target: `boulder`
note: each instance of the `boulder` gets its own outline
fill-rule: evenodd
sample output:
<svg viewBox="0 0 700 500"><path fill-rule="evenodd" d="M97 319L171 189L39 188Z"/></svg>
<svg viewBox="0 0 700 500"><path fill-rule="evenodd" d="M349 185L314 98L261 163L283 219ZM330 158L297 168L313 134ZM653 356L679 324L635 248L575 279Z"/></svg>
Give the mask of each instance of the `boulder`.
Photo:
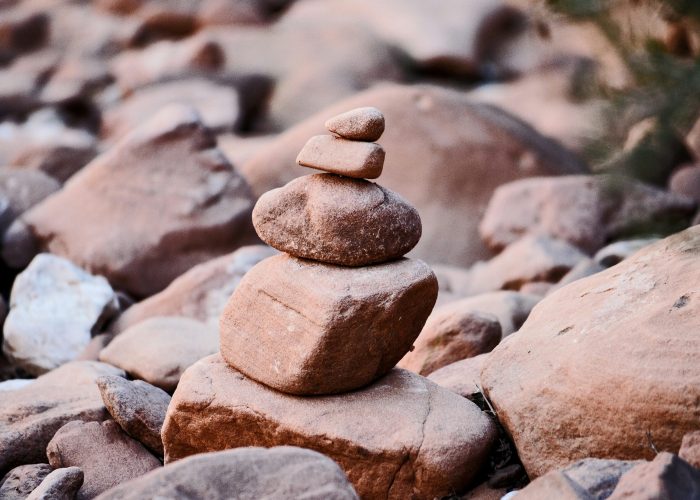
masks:
<svg viewBox="0 0 700 500"><path fill-rule="evenodd" d="M46 462L46 446L58 429L71 420L101 421L110 416L105 409L95 381L100 375L111 375L124 376L124 372L112 366L96 362L72 362L41 376L28 386L13 391L3 392L0 408L0 474L4 474L8 470L19 465Z"/></svg>
<svg viewBox="0 0 700 500"><path fill-rule="evenodd" d="M413 349L402 358L398 366L424 376L428 375L443 367L455 362L489 352L500 342L502 334L500 323L496 317L490 314L458 310L448 314L431 315L426 322L420 334L414 343Z"/></svg>
<svg viewBox="0 0 700 500"><path fill-rule="evenodd" d="M100 495L98 500L140 500L146 498L176 498L194 496L203 496L210 500L274 498L298 498L344 500L357 500L358 496L337 464L322 454L306 449L288 446L266 448L248 447L210 453L198 454L167 465L163 468L118 486Z"/></svg>
<svg viewBox="0 0 700 500"><path fill-rule="evenodd" d="M449 364L429 374L427 378L438 385L468 399L473 400L475 394L479 394L480 380L480 374L487 358L489 354L482 354L457 361Z"/></svg>
<svg viewBox="0 0 700 500"><path fill-rule="evenodd" d="M232 296L221 318L220 329L221 355L228 363L251 378L283 392L294 394L324 394L344 392L364 386L390 371L409 349L419 333L434 304L437 293L437 282L430 268L421 261L405 259L362 268L348 268L299 259L283 254L265 259L247 273Z"/></svg>
<svg viewBox="0 0 700 500"><path fill-rule="evenodd" d="M633 498L640 500L653 500L657 499L682 500L700 498L700 471L681 459L677 456L667 452L661 452L651 462L639 464L623 475L614 491L608 498L612 500L617 500Z"/></svg>
<svg viewBox="0 0 700 500"><path fill-rule="evenodd" d="M215 139L204 127L194 111L184 107L170 107L163 110L87 166L62 190L24 214L22 219L43 248L68 258L80 266L103 275L115 286L137 296L147 296L162 290L176 277L194 265L233 250L252 238L250 216L252 201L248 186L215 147Z"/></svg>
<svg viewBox="0 0 700 500"><path fill-rule="evenodd" d="M136 324L118 335L99 355L100 360L121 368L134 378L141 379L168 392L172 392L176 387L183 372L196 361L219 350L219 342L217 329L193 319L181 317L153 317Z"/></svg>
<svg viewBox="0 0 700 500"><path fill-rule="evenodd" d="M102 376L96 381L106 408L112 417L127 434L137 440L158 456L163 456L163 447L160 433L171 398L166 392L154 386L139 380L129 381L119 376Z"/></svg>
<svg viewBox="0 0 700 500"><path fill-rule="evenodd" d="M39 254L32 261L28 268L15 279L10 299L10 310L4 325L3 352L11 361L31 374L38 375L76 359L90 341L92 334L97 332L106 321L116 314L118 307L116 295L104 277L92 275L65 259L49 254Z"/></svg>
<svg viewBox="0 0 700 500"><path fill-rule="evenodd" d="M30 464L16 467L9 471L0 481L0 497L4 500L24 500L36 488L40 485L43 480L52 470L51 466L47 464Z"/></svg>
<svg viewBox="0 0 700 500"><path fill-rule="evenodd" d="M587 169L577 158L557 144L541 136L524 123L494 108L473 103L463 93L427 85L412 86L382 85L339 102L291 128L258 154L252 157L242 169L255 192L259 195L306 173L304 168L292 166L298 153L309 137L325 132L324 122L328 117L357 107L374 106L382 110L389 125L380 141L387 154L381 179L382 184L405 197L419 211L422 221L422 239L415 248L414 255L428 262L467 266L490 255L479 239L477 228L494 188L506 182L529 176L583 173ZM460 235L459 242L453 239L456 230Z"/></svg>
<svg viewBox="0 0 700 500"><path fill-rule="evenodd" d="M338 136L349 140L374 142L378 140L384 132L385 126L385 117L379 109L372 107L361 107L337 115L327 120L324 125L329 131Z"/></svg>
<svg viewBox="0 0 700 500"><path fill-rule="evenodd" d="M336 461L345 472L361 498L405 498L430 499L462 490L481 468L496 437L495 425L474 404L410 372L398 369L367 388L344 395L309 398L283 394L247 378L226 364L217 354L199 362L186 372L169 408L162 434L168 463L199 453L246 446L276 446L282 444L305 447L322 453Z"/></svg>
<svg viewBox="0 0 700 500"><path fill-rule="evenodd" d="M180 316L192 318L208 324L217 325L226 303L244 275L256 264L262 260L277 253L274 249L261 245L243 247L229 254L198 264L178 277L162 291L130 307L117 318L110 328L118 333L146 319L158 316Z"/></svg>
<svg viewBox="0 0 700 500"><path fill-rule="evenodd" d="M399 195L377 184L360 179L353 179L330 174L316 174L295 179L284 187L267 192L258 200L253 211L253 223L260 238L274 248L298 257L333 264L348 266L360 266L389 261L403 256L417 244L421 236L421 221L417 211Z"/></svg>
<svg viewBox="0 0 700 500"><path fill-rule="evenodd" d="M695 209L694 201L684 196L667 192L626 177L606 175L594 175L524 179L502 186L494 193L479 228L481 235L490 248L500 250L525 235L542 234L568 242L589 253L594 253L611 240L638 235L642 236L660 232L669 232L686 226Z"/></svg>
<svg viewBox="0 0 700 500"><path fill-rule="evenodd" d="M114 486L142 475L161 466L161 462L148 452L141 444L127 436L113 420L101 422L86 422L76 421L70 422L59 429L48 444L46 451L50 465L56 469L63 467L79 467L84 472L84 481L76 496L76 500L86 500L91 499Z"/></svg>
<svg viewBox="0 0 700 500"><path fill-rule="evenodd" d="M534 282L545 281L551 283L555 283L582 260L586 258L585 254L572 245L562 240L557 240L545 235L527 235L510 245L500 254L488 261L477 263L471 268L466 293L473 295L496 290L518 290L526 284Z"/></svg>
<svg viewBox="0 0 700 500"><path fill-rule="evenodd" d="M700 469L700 430L695 430L684 435L679 452L678 453L679 457L694 467Z"/></svg>
<svg viewBox="0 0 700 500"><path fill-rule="evenodd" d="M82 485L84 476L82 470L77 467L66 467L57 469L50 473L42 482L27 498L27 500L73 500L78 492Z"/></svg>
<svg viewBox="0 0 700 500"><path fill-rule="evenodd" d="M700 248L700 226L696 226L649 246L614 267L565 286L543 299L532 312L520 331L501 342L488 357L481 375L482 384L502 423L512 438L529 476L535 477L583 458L645 459L654 457L650 441L659 449L678 450L684 434L698 427L700 408L695 403L700 396L700 367L696 361L699 353L698 331L694 328L700 305L693 293L700 271L696 263Z"/></svg>

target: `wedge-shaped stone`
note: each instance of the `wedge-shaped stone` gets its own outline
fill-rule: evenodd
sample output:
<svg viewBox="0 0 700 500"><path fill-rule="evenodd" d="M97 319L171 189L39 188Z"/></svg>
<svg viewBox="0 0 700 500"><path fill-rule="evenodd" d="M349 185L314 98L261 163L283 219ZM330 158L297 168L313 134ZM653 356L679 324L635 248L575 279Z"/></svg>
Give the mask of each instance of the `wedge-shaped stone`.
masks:
<svg viewBox="0 0 700 500"><path fill-rule="evenodd" d="M390 260L403 256L415 246L421 237L421 221L417 211L399 195L383 187L368 181L340 177L328 174L317 174L296 179L283 187L268 192L259 199L253 211L253 223L260 238L274 248L298 257L347 266L361 266Z"/></svg>
<svg viewBox="0 0 700 500"><path fill-rule="evenodd" d="M326 394L343 392L359 388L386 374L407 352L418 335L435 302L437 294L437 280L428 266L421 261L405 259L359 269L334 266L278 255L263 261L246 274L227 305L221 319L220 330L221 353L228 363L255 380L281 391L293 394Z"/></svg>
<svg viewBox="0 0 700 500"><path fill-rule="evenodd" d="M360 107L335 116L325 122L325 127L331 132L346 139L358 141L368 141L372 142L378 140L384 131L385 127L385 120L384 116L380 110L374 107Z"/></svg>
<svg viewBox="0 0 700 500"><path fill-rule="evenodd" d="M341 466L361 498L382 499L433 499L462 490L476 474L486 458L496 435L495 425L476 405L412 373L397 369L366 389L342 395L310 398L285 395L253 381L230 367L216 354L198 362L185 373L169 407L163 432L167 463L198 453L248 446L292 445L311 449L327 455Z"/></svg>
<svg viewBox="0 0 700 500"><path fill-rule="evenodd" d="M385 152L380 145L370 142L351 141L329 135L319 135L311 138L299 153L296 161L300 165L349 177L375 179L381 175L385 156Z"/></svg>

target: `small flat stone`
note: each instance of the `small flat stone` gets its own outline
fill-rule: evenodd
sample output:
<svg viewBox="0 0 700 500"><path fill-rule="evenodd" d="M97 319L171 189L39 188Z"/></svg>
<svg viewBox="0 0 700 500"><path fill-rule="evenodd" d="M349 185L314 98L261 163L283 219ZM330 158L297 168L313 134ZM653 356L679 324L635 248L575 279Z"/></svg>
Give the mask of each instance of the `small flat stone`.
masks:
<svg viewBox="0 0 700 500"><path fill-rule="evenodd" d="M351 141L329 135L319 135L311 138L299 153L296 161L299 165L349 177L375 179L381 175L385 157L385 151L380 145L370 142Z"/></svg>
<svg viewBox="0 0 700 500"><path fill-rule="evenodd" d="M159 456L163 456L163 448L160 433L168 406L171 399L167 393L156 387L140 380L130 381L118 376L104 376L97 379L97 384L106 407L112 417L125 432L148 448Z"/></svg>
<svg viewBox="0 0 700 500"><path fill-rule="evenodd" d="M280 391L295 394L320 394L339 393L362 387L388 372L410 348L434 305L437 293L437 280L428 266L421 261L405 259L359 269L328 265L283 255L279 255L264 260L245 275L226 307L220 322L220 341L222 357L233 366L250 377Z"/></svg>
<svg viewBox="0 0 700 500"><path fill-rule="evenodd" d="M278 189L267 192L258 201L253 212L253 223L260 238L274 248L297 257L346 266L362 266L396 259L408 253L418 242L421 236L422 228L419 214L407 201L392 191L369 181L348 178L327 174L316 174L299 178Z"/></svg>
<svg viewBox="0 0 700 500"><path fill-rule="evenodd" d="M77 467L67 467L57 469L48 474L38 487L27 497L27 500L73 500L82 485L84 477L82 470Z"/></svg>
<svg viewBox="0 0 700 500"><path fill-rule="evenodd" d="M377 141L385 130L385 120L384 116L380 110L374 107L360 107L338 115L331 118L325 122L325 127L331 132L346 139L358 141Z"/></svg>

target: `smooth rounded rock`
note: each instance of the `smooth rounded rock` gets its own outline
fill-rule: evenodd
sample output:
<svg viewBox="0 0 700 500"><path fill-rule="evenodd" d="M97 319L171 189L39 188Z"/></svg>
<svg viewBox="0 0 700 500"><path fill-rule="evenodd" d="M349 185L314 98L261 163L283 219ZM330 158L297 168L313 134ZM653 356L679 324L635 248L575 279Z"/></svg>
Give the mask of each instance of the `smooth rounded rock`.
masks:
<svg viewBox="0 0 700 500"><path fill-rule="evenodd" d="M251 380L229 366L216 354L200 361L186 372L169 408L163 430L166 464L199 453L246 446L294 445L318 451L336 461L345 472L361 498L382 499L433 499L463 490L475 476L484 463L496 435L495 425L476 405L408 371L397 369L367 388L346 394L311 398L286 395Z"/></svg>
<svg viewBox="0 0 700 500"><path fill-rule="evenodd" d="M316 169L348 177L374 179L381 175L385 157L385 151L380 145L370 142L362 142L352 141L328 135L319 135L311 138L302 149L297 157L297 163L302 166Z"/></svg>
<svg viewBox="0 0 700 500"><path fill-rule="evenodd" d="M331 132L343 138L356 141L366 141L373 142L379 139L384 131L385 127L385 120L384 116L380 110L370 106L357 108L335 116L329 119L325 123L325 127Z"/></svg>
<svg viewBox="0 0 700 500"><path fill-rule="evenodd" d="M421 236L421 222L417 211L399 195L383 187L365 180L345 178L329 174L316 174L297 179L281 188L270 191L261 196L253 211L253 222L258 235L271 246L294 256L338 265L359 266L388 261L403 256L417 244Z"/></svg>
<svg viewBox="0 0 700 500"><path fill-rule="evenodd" d="M324 394L346 392L363 386L387 373L407 352L418 335L435 302L437 294L437 280L428 266L421 261L405 259L359 269L328 265L294 258L286 254L265 259L246 274L227 305L220 322L220 342L222 357L235 368L256 380L280 391L293 394Z"/></svg>

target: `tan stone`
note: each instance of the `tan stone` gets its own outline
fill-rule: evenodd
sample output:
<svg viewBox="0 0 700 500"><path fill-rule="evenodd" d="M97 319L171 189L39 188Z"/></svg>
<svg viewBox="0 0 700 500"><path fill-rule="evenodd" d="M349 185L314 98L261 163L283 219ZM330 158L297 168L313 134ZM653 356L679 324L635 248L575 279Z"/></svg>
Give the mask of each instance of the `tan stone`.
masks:
<svg viewBox="0 0 700 500"><path fill-rule="evenodd" d="M659 499L680 500L700 498L700 470L694 468L677 456L667 452L660 452L651 462L639 464L622 476L616 488L608 498L612 500L632 499L639 500L654 500Z"/></svg>
<svg viewBox="0 0 700 500"><path fill-rule="evenodd" d="M324 125L329 131L341 137L349 140L374 142L380 138L385 128L385 120L384 116L379 109L372 107L360 107L337 115L327 120Z"/></svg>
<svg viewBox="0 0 700 500"><path fill-rule="evenodd" d="M680 449L678 453L679 457L687 462L694 467L700 469L700 430L695 430L697 431L690 432L684 435Z"/></svg>
<svg viewBox="0 0 700 500"><path fill-rule="evenodd" d="M310 138L298 155L296 161L299 165L349 177L363 179L361 178L374 179L381 175L385 156L385 152L381 146L372 142L353 141L328 135L318 135Z"/></svg>
<svg viewBox="0 0 700 500"><path fill-rule="evenodd" d="M361 498L386 499L430 499L462 490L480 469L496 436L494 424L473 403L438 387L424 378L403 370L396 370L366 389L342 395L309 398L285 395L253 381L232 369L219 356L215 355L198 362L186 372L169 408L163 432L167 463L198 453L247 446L275 446L283 444L308 448L327 455L341 466Z"/></svg>
<svg viewBox="0 0 700 500"><path fill-rule="evenodd" d="M224 359L247 376L278 390L294 394L320 394L344 392L364 386L388 372L411 347L433 306L437 293L437 282L431 270L421 261L405 259L359 269L328 265L294 258L287 255L279 255L265 260L248 272L232 296L221 318L220 331L221 352Z"/></svg>
<svg viewBox="0 0 700 500"><path fill-rule="evenodd" d="M519 332L507 338L490 353L481 376L483 388L498 413L499 419L512 437L530 477L535 477L585 457L629 459L653 458L650 441L659 449L677 450L685 433L697 429L700 416L697 401L700 396L699 333L696 327L700 304L693 292L700 277L697 257L700 252L700 227L696 226L651 245L614 267L565 286L543 299L533 311Z"/></svg>
<svg viewBox="0 0 700 500"><path fill-rule="evenodd" d="M329 174L315 174L297 179L283 187L264 194L258 201L253 211L253 223L260 238L274 248L298 257L334 264L349 266L359 266L388 261L403 256L417 244L421 236L421 221L417 211L399 195L377 184L365 180L345 178Z"/></svg>
<svg viewBox="0 0 700 500"><path fill-rule="evenodd" d="M427 378L442 387L471 400L474 394L478 394L480 385L480 375L488 354L486 353L457 361L447 365L429 374Z"/></svg>

